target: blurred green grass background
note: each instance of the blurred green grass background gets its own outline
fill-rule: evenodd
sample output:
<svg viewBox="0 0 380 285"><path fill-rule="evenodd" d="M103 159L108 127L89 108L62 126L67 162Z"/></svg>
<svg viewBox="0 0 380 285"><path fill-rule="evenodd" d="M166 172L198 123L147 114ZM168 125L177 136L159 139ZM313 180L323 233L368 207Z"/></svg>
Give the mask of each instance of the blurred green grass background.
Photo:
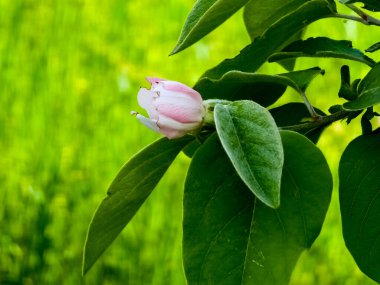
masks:
<svg viewBox="0 0 380 285"><path fill-rule="evenodd" d="M177 55L168 58L169 53L174 46L184 21L194 2L190 0L143 0L139 1L117 0L103 1L91 0L0 0L0 206L0 284L185 284L181 258L181 204L183 181L190 161L181 154L154 192L122 234L85 277L81 277L82 248L89 222L96 207L104 197L107 187L123 163L142 147L155 140L159 136L146 129L128 114L133 110L138 110L136 95L140 85L147 85L144 78L148 76L157 76L183 82L191 86L203 72L225 58L234 56L244 46L249 43L240 12L221 27L196 45ZM333 200L321 235L312 249L303 255L292 277L292 284L374 284L357 269L351 256L344 247L341 231L337 194L335 189ZM313 104L327 111L328 106L342 102L337 99L340 66L347 61L306 59L297 64L297 68L306 68L318 65L326 70L326 75L315 80L308 93ZM313 24L307 32L308 36L326 35L338 39L352 39L355 46L364 49L380 38L380 29L369 28L335 19ZM337 122L326 131L319 144L330 164L337 185L337 164L341 153L349 141L360 133L357 122L347 127ZM367 67L350 62L355 78L362 76L368 71ZM261 72L284 72L277 64L266 64ZM300 99L291 92L287 92L281 102Z"/></svg>

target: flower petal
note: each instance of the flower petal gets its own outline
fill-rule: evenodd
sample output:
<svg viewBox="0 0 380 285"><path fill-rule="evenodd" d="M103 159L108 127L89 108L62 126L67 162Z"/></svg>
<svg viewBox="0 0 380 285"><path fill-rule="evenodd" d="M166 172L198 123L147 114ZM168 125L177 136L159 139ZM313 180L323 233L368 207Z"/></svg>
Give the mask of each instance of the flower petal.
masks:
<svg viewBox="0 0 380 285"><path fill-rule="evenodd" d="M200 128L200 123L181 123L170 118L160 114L159 120L158 120L157 124L159 128L160 132L169 138L174 138L179 137L196 130Z"/></svg>
<svg viewBox="0 0 380 285"><path fill-rule="evenodd" d="M153 85L154 84L156 84L162 81L168 81L166 80L161 78L155 77L148 77L146 78L148 82L149 82Z"/></svg>
<svg viewBox="0 0 380 285"><path fill-rule="evenodd" d="M180 92L186 93L187 94L191 97L198 102L202 102L202 98L200 94L198 92L191 88L179 82L173 81L164 81L160 82L163 84L164 89L171 91Z"/></svg>
<svg viewBox="0 0 380 285"><path fill-rule="evenodd" d="M153 103L156 98L158 98L158 94L149 90L145 88L140 88L140 89L137 96L139 105L146 110L150 118L158 120L158 114L156 110L156 108Z"/></svg>
<svg viewBox="0 0 380 285"><path fill-rule="evenodd" d="M166 116L181 123L200 123L203 119L205 112L205 107L201 104L195 103L192 99L177 97L173 97L161 96L153 102L154 106L155 106L158 113Z"/></svg>
<svg viewBox="0 0 380 285"><path fill-rule="evenodd" d="M144 125L148 128L156 132L160 133L160 129L157 124L157 120L153 120L145 117L137 113L136 114L136 118Z"/></svg>

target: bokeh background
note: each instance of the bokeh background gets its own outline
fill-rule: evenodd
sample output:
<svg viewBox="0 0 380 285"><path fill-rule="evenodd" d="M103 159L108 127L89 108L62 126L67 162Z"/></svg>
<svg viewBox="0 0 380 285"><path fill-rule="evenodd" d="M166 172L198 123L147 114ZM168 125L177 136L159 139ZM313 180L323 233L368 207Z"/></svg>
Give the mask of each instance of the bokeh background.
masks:
<svg viewBox="0 0 380 285"><path fill-rule="evenodd" d="M187 15L193 4L194 0L111 0L107 1L91 0L0 0L0 241L0 284L143 284L185 284L181 258L181 226L183 182L189 162L185 155L180 155L151 196L121 235L84 278L81 274L82 249L88 225L97 206L105 196L106 189L122 165L136 152L159 137L139 124L130 114L130 110L140 110L136 101L136 94L141 85L147 86L145 76L157 76L183 82L191 86L203 72L227 57L232 57L250 41L243 25L241 11L202 41L176 56L168 56L175 44ZM359 272L342 239L337 192L335 188L331 206L321 235L311 250L303 254L292 277L292 284L316 284L333 285L376 284ZM337 96L339 85L339 70L342 64L349 63L355 78L362 77L368 71L367 67L357 63L327 59L301 59L296 68L323 67L327 74L315 80L307 93L311 102L326 112L330 105L341 103ZM364 49L380 39L380 29L337 19L330 19L315 23L307 31L307 37L320 35L352 40L355 46ZM326 131L318 144L326 155L333 172L336 186L338 160L344 148L350 140L360 134L359 124L355 122L348 125L337 122ZM285 72L277 64L268 64L260 71L268 73ZM289 90L278 104L300 99Z"/></svg>

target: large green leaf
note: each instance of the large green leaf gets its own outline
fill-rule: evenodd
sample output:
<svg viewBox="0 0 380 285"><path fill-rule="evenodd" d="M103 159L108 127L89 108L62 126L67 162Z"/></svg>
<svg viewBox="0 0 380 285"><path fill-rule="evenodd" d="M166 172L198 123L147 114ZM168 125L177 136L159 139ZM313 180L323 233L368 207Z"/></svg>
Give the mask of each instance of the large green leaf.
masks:
<svg viewBox="0 0 380 285"><path fill-rule="evenodd" d="M358 89L359 96L354 100L347 102L343 105L344 108L350 110L358 110L362 109L367 108L380 103L380 63L377 63L368 73L359 84Z"/></svg>
<svg viewBox="0 0 380 285"><path fill-rule="evenodd" d="M264 0L255 0L247 3L244 8L244 19L245 25L250 36L252 40L260 36L271 26L279 20L297 9L306 2L311 0L270 0L272 1Z"/></svg>
<svg viewBox="0 0 380 285"><path fill-rule="evenodd" d="M183 244L184 267L189 285L200 284L217 284L222 285L237 284L248 285L252 284L269 285L278 285L287 284L298 257L305 248L309 248L320 232L331 197L332 181L328 166L321 152L303 136L292 132L282 132L285 155L285 164L281 187L281 205L279 209L273 210L255 199L252 194L236 173L216 136L212 136L197 151L191 163L185 185L184 201Z"/></svg>
<svg viewBox="0 0 380 285"><path fill-rule="evenodd" d="M310 114L304 103L289 103L269 110L271 114L275 120L277 125L280 127L285 127L294 125L298 125L303 123L311 121ZM315 143L317 143L321 134L326 126L321 127L307 129L304 129L298 132L304 135L308 138ZM317 113L321 115L325 115L325 113L318 109L314 107Z"/></svg>
<svg viewBox="0 0 380 285"><path fill-rule="evenodd" d="M171 54L174 54L188 47L198 41L225 21L250 0L198 0L188 16L178 41L176 46Z"/></svg>
<svg viewBox="0 0 380 285"><path fill-rule="evenodd" d="M325 57L342 58L346 59L353 60L364 63L370 66L375 66L375 61L368 57L358 49L352 48L352 42L344 40L334 40L329 38L323 37L318 37L316 38L310 38L306 40L297 41L284 48L282 51L274 54L269 58L269 62L272 62L287 59L301 57Z"/></svg>
<svg viewBox="0 0 380 285"><path fill-rule="evenodd" d="M192 139L191 137L185 137L180 139L172 140L165 138L161 139L142 150L127 162L122 168L108 189L107 196L102 202L96 211L90 225L84 249L83 272L86 273L104 251L113 241L117 237L121 231L129 222L146 199L150 194L173 161L177 155Z"/></svg>
<svg viewBox="0 0 380 285"><path fill-rule="evenodd" d="M274 52L279 50L284 47L289 38L293 36L296 33L302 30L308 25L320 19L332 16L335 12L331 9L329 1L323 0L312 0L299 7L298 9L279 20L267 30L264 34L242 50L239 55L232 59L225 60L215 67L207 71L200 79L196 85L195 88L204 80L211 79L218 80L226 73L231 70L246 72L255 72Z"/></svg>
<svg viewBox="0 0 380 285"><path fill-rule="evenodd" d="M304 249L310 248L319 234L331 199L332 187L332 176L326 161L321 151L310 141L303 136L294 132L282 131L281 134L284 147L285 160L281 188L281 205L279 209L273 210L258 202L255 205L244 271L243 284L278 285L288 284L292 271L300 255Z"/></svg>
<svg viewBox="0 0 380 285"><path fill-rule="evenodd" d="M364 3L364 8L368 10L373 11L379 12L380 10L380 1L378 0L341 0L339 1L343 4L350 4L359 2Z"/></svg>
<svg viewBox="0 0 380 285"><path fill-rule="evenodd" d="M284 92L287 86L289 86L300 92L304 91L311 81L318 75L323 74L324 71L317 67L314 68L275 75L270 75L236 71L231 71L226 73L219 80L206 79L196 86L197 91L201 94L204 99L223 99L232 101L241 100L252 100L263 106L268 106L274 103Z"/></svg>
<svg viewBox="0 0 380 285"><path fill-rule="evenodd" d="M370 277L380 283L380 179L380 133L378 129L375 133L358 137L348 145L342 156L339 167L339 194L342 219L343 233L346 245L361 270Z"/></svg>
<svg viewBox="0 0 380 285"><path fill-rule="evenodd" d="M199 284L239 284L242 277L245 256L254 203L254 196L240 179L222 148L216 134L213 134L198 150L192 160L185 183L184 202L183 243L183 258L186 276L189 285Z"/></svg>
<svg viewBox="0 0 380 285"><path fill-rule="evenodd" d="M283 152L280 135L274 120L268 111L263 107L252 101L237 101L227 105L216 105L214 112L216 129L222 145L240 177L257 198L267 205L273 208L277 208L280 203L280 186L283 161Z"/></svg>

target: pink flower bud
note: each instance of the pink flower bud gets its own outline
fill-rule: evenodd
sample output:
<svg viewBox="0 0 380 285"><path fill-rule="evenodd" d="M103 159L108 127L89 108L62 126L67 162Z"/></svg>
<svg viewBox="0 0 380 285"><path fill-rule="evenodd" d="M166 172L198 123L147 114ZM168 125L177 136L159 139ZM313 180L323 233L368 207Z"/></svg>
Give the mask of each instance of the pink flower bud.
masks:
<svg viewBox="0 0 380 285"><path fill-rule="evenodd" d="M162 79L150 77L146 79L151 83L151 89L141 88L138 94L138 104L147 111L149 118L143 116L136 112L132 112L143 124L152 130L161 133L170 139L177 138L189 133L193 133L201 128L206 111L206 108L199 93L191 88L181 83Z"/></svg>

